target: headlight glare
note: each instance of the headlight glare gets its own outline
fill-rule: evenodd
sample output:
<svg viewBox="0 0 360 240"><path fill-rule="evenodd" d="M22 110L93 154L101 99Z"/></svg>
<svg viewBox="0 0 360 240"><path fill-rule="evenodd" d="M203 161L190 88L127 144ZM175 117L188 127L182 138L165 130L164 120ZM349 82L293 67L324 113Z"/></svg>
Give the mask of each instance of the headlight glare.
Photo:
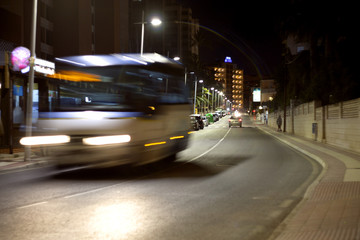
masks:
<svg viewBox="0 0 360 240"><path fill-rule="evenodd" d="M131 138L130 135L116 135L112 136L107 136L93 137L85 138L81 141L85 144L88 145L99 145L116 144L130 142Z"/></svg>
<svg viewBox="0 0 360 240"><path fill-rule="evenodd" d="M36 145L44 145L59 144L66 143L70 142L70 137L66 135L56 135L52 136L38 136L28 137L24 137L20 139L20 144L27 146Z"/></svg>

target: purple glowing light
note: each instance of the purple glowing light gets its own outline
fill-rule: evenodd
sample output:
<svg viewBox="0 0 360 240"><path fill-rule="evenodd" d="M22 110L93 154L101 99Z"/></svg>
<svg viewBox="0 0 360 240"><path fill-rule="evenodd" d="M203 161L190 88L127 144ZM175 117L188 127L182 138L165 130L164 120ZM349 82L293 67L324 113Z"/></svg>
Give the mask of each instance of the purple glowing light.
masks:
<svg viewBox="0 0 360 240"><path fill-rule="evenodd" d="M19 71L29 66L30 62L30 57L31 55L30 50L24 47L18 47L14 49L11 54L11 62L13 66L13 70L15 71Z"/></svg>

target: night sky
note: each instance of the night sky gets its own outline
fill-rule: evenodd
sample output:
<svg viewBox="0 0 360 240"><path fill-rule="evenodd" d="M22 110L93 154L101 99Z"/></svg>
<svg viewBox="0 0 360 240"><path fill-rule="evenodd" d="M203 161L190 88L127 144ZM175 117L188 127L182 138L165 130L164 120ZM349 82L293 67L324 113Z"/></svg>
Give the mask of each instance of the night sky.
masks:
<svg viewBox="0 0 360 240"><path fill-rule="evenodd" d="M245 74L256 74L258 70L263 75L271 76L276 72L281 60L281 41L279 37L279 18L281 15L281 9L271 1L244 1L240 0L236 1L192 0L183 0L182 3L192 8L194 18L198 18L201 25L214 30L216 33L205 30L207 38L200 48L200 53L202 60L210 64L214 64L224 60L226 56L231 56L234 63L245 70Z"/></svg>
<svg viewBox="0 0 360 240"><path fill-rule="evenodd" d="M217 32L220 36L209 31L206 42L201 44L200 51L201 60L205 62L207 61L211 64L221 61L227 56L231 56L237 65L245 70L245 74L255 75L259 70L263 76L275 77L281 68L282 40L280 36L281 28L281 24L287 24L289 17L292 19L301 19L308 29L317 29L322 32L326 32L330 36L346 36L348 39L357 35L359 16L357 2L352 0L333 1L323 0L278 0L274 1L264 0L225 0L221 1L209 0L177 0L186 6L191 7L193 11L193 17L199 19L200 25L205 26ZM358 49L355 43L351 48ZM350 41L354 43L357 41Z"/></svg>

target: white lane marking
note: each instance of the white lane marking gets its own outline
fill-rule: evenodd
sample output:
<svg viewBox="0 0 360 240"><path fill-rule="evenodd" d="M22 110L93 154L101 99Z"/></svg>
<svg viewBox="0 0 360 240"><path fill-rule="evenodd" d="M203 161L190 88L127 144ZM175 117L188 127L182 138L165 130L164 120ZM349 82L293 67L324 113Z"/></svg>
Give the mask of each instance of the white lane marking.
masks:
<svg viewBox="0 0 360 240"><path fill-rule="evenodd" d="M187 161L187 162L191 162L203 156L211 151L215 148L225 139L229 132L230 132L231 128L230 127L226 133L223 138L222 138L212 147L203 153Z"/></svg>
<svg viewBox="0 0 360 240"><path fill-rule="evenodd" d="M40 205L48 203L47 201L43 201L43 202L34 203L32 204L26 205L19 207L16 208L18 209L22 209L26 208Z"/></svg>
<svg viewBox="0 0 360 240"><path fill-rule="evenodd" d="M70 195L65 196L62 198L67 199L83 195L96 192L101 191L106 189L111 188L118 185L122 184L125 182L120 182L122 183L119 183L107 186L100 188L95 189L83 192L77 193Z"/></svg>

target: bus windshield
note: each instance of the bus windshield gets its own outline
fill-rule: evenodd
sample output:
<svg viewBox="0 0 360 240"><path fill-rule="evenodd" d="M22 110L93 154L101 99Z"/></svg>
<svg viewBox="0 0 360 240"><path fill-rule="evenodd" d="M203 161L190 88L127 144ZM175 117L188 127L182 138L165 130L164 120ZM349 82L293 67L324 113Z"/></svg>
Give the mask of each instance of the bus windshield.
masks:
<svg viewBox="0 0 360 240"><path fill-rule="evenodd" d="M89 110L112 111L141 111L157 104L166 104L187 103L188 101L186 90L182 76L161 73L136 66L112 66L108 67L93 67L77 69L64 70L50 77L49 86L49 94L48 99L50 108L45 111L80 111Z"/></svg>

